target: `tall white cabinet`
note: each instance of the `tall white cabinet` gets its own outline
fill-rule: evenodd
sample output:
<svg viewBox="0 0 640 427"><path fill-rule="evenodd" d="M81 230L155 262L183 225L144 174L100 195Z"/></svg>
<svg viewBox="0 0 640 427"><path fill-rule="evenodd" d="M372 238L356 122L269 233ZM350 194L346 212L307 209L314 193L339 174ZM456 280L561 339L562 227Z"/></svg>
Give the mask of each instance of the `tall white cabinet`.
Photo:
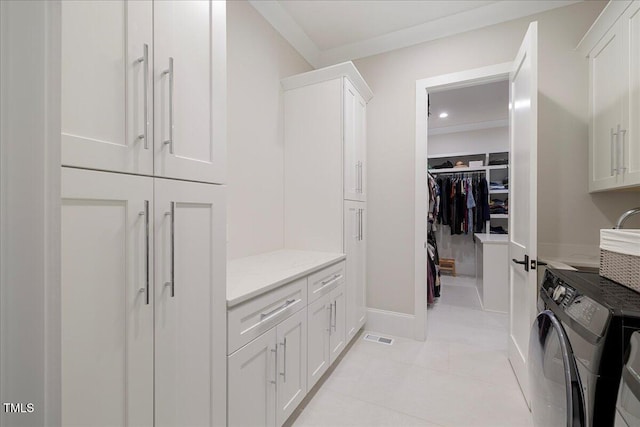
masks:
<svg viewBox="0 0 640 427"><path fill-rule="evenodd" d="M226 235L225 173L226 121L226 18L225 3L220 1L71 1L62 3L62 333L62 425L218 426L226 423Z"/></svg>
<svg viewBox="0 0 640 427"><path fill-rule="evenodd" d="M150 175L223 184L226 176L225 105L219 101L226 96L225 58L218 53L225 51L225 4L218 1L71 1L62 3L62 165L67 166Z"/></svg>
<svg viewBox="0 0 640 427"><path fill-rule="evenodd" d="M626 0L609 3L580 43L578 49L588 57L589 69L589 124L590 170L589 188L591 192L634 187L640 186L640 85L640 1L630 1Z"/></svg>
<svg viewBox="0 0 640 427"><path fill-rule="evenodd" d="M343 299L344 311L337 310L344 316L344 339L347 343L366 322L366 192L367 188L366 133L366 105L372 97L372 92L353 64L348 62L287 78L281 81L284 89L285 199L285 247L295 249L347 253L346 280ZM313 318L310 305L309 328L316 320L319 326L323 321ZM321 370L324 362L319 358L317 369Z"/></svg>

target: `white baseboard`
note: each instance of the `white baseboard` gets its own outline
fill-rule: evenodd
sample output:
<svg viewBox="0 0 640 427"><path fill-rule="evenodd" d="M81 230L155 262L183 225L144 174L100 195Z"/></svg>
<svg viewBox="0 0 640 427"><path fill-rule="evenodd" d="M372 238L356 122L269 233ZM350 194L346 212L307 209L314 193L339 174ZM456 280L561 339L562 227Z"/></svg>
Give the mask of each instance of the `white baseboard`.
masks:
<svg viewBox="0 0 640 427"><path fill-rule="evenodd" d="M407 314L370 308L367 308L367 320L364 329L373 332L407 338L414 339L415 316Z"/></svg>

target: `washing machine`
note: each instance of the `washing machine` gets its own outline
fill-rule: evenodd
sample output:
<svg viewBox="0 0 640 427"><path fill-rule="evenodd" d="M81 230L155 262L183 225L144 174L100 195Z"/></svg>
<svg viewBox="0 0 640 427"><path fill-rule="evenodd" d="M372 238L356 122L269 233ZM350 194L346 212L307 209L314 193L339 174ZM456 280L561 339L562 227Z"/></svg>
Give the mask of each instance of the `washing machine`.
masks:
<svg viewBox="0 0 640 427"><path fill-rule="evenodd" d="M529 349L529 372L532 413L535 427L563 426L572 427L605 427L614 426L616 422L616 404L626 355L630 354L633 333L640 331L640 294L617 283L591 272L547 269L539 291L538 308L540 312L532 326ZM637 337L640 345L640 333Z"/></svg>

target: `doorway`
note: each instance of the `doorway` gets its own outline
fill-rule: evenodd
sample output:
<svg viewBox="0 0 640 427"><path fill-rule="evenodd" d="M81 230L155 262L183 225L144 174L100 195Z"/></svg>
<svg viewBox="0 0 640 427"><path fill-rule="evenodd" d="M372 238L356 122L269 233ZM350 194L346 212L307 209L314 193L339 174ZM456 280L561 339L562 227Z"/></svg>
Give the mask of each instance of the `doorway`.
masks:
<svg viewBox="0 0 640 427"><path fill-rule="evenodd" d="M428 168L429 155L434 161L431 167L439 167L457 157L469 168L469 161L479 161L481 156L468 156L473 150L464 142L464 138L459 138L457 143L451 138L442 136L462 133L505 124L502 120L484 120L475 124L455 122L451 116L451 120L440 122L438 126L428 123L429 105L429 97L454 93L463 94L462 89L486 87L508 81L511 62L416 81L416 174L415 255L415 287L416 339L425 341L427 334L427 312L428 302L427 263L428 251L425 243L428 239L428 227L426 219L429 211ZM465 245L461 250L464 271L468 274L475 269L475 255L472 263L470 259L472 244L464 240ZM439 117L448 111L437 111L432 103L431 118ZM487 166L489 151L483 151L484 155L483 166ZM441 130L431 133L431 149L429 130L430 125ZM460 240L459 236L450 236L449 243ZM487 147L488 150L502 150L497 146ZM451 152L447 153L447 144L449 144ZM489 233L490 222L485 230ZM439 155L442 162L436 163ZM465 289L457 289L464 293ZM472 236L465 236L472 240ZM456 166L452 164L452 169Z"/></svg>

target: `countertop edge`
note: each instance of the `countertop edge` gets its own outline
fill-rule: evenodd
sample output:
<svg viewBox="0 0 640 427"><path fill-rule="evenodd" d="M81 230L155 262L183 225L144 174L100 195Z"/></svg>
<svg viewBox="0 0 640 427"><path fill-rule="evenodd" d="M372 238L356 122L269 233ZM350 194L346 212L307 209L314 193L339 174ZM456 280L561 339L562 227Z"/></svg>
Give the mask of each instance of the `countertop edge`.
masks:
<svg viewBox="0 0 640 427"><path fill-rule="evenodd" d="M227 299L227 309L231 308L282 286L314 273L324 268L342 261L346 259L346 255L343 254L332 259L316 265L300 272L292 276L289 276L248 293L237 297L233 299Z"/></svg>

